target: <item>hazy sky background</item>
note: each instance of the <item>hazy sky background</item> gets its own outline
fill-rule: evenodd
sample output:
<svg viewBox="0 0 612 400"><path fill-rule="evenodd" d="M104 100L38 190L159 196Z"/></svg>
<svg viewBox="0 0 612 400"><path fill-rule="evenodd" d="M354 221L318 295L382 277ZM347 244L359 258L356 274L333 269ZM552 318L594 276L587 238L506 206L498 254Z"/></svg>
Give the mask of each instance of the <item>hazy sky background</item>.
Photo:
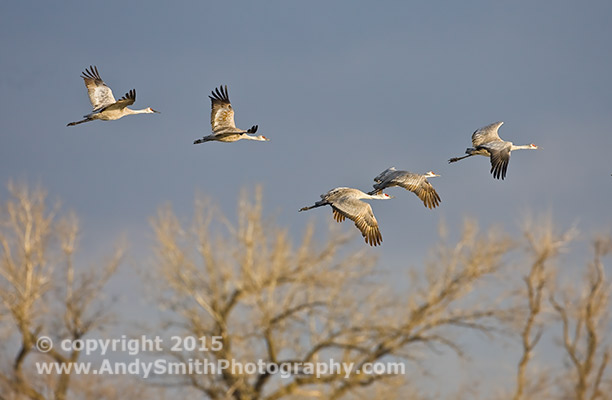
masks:
<svg viewBox="0 0 612 400"><path fill-rule="evenodd" d="M209 196L233 217L239 190L263 184L265 210L298 239L308 221L315 219L322 233L332 214L328 208L298 214L298 209L319 199L319 195L338 185L370 190L373 177L389 166L420 172L432 170L442 176L431 181L443 200L439 209L427 210L412 193L392 188L393 201L371 201L385 242L375 250L381 267L399 273L421 262L436 239L438 222L445 220L454 235L466 216L477 217L483 227L498 224L513 232L526 215L550 212L562 228L576 223L586 237L612 227L612 134L612 48L611 1L418 2L322 1L294 2L281 1L101 2L19 2L0 4L0 92L0 194L6 199L5 185L10 179L39 183L81 218L83 247L87 254L104 254L123 232L131 244L131 263L138 263L148 251L152 235L148 220L160 206L169 202L185 221L192 213L195 192ZM91 111L80 73L93 64L118 98L134 87L138 95L133 108L152 107L163 114L130 116L114 122L96 121L69 128L65 125ZM537 143L541 151L517 151L512 155L505 182L491 178L489 159L477 156L449 166L448 158L463 154L475 129L498 120L505 121L499 136L516 144ZM210 90L227 83L239 128L256 124L270 142L211 143L192 145L194 139L210 133ZM355 236L355 246L365 246L360 236ZM350 221L342 228L353 231Z"/></svg>

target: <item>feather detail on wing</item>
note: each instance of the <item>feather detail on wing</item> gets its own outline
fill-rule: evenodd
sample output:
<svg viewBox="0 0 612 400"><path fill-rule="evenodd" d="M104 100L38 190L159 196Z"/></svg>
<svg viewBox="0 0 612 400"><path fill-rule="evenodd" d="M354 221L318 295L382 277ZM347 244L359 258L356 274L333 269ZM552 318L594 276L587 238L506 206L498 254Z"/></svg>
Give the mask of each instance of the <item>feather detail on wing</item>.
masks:
<svg viewBox="0 0 612 400"><path fill-rule="evenodd" d="M393 167L388 168L384 171L374 178L374 180L376 183L380 183L384 181L389 176L393 174L393 172L396 172L396 168L392 166Z"/></svg>
<svg viewBox="0 0 612 400"><path fill-rule="evenodd" d="M217 133L229 130L235 131L236 129L234 118L234 112L230 102L227 90L227 86L221 86L210 93L213 95L208 97L211 99L211 125L213 133Z"/></svg>
<svg viewBox="0 0 612 400"><path fill-rule="evenodd" d="M490 172L492 173L494 178L503 180L505 178L511 152L511 143L507 142L493 142L482 145L481 147L487 150L490 154L491 168Z"/></svg>
<svg viewBox="0 0 612 400"><path fill-rule="evenodd" d="M365 242L372 246L376 246L382 243L382 236L379 230L378 224L371 207L369 204L358 200L343 202L339 207L335 204L331 206L334 210L334 218L339 221L340 217L335 214L339 214L354 221L355 226L361 231L362 235L365 239Z"/></svg>
<svg viewBox="0 0 612 400"><path fill-rule="evenodd" d="M339 223L344 221L345 220L345 216L336 208L332 207L333 215L335 221L339 222Z"/></svg>
<svg viewBox="0 0 612 400"><path fill-rule="evenodd" d="M81 77L83 78L88 91L89 99L94 111L98 111L115 103L116 101L110 88L103 81L100 76L96 66L91 66L83 72Z"/></svg>
<svg viewBox="0 0 612 400"><path fill-rule="evenodd" d="M113 104L110 105L100 110L100 111L112 109L122 109L134 103L136 98L136 94L135 89L133 89L126 93L126 94Z"/></svg>
<svg viewBox="0 0 612 400"><path fill-rule="evenodd" d="M420 184L416 184L400 185L408 190L412 191L424 204L427 207L431 209L437 207L441 201L440 197L431 184L427 180L423 179L423 180Z"/></svg>
<svg viewBox="0 0 612 400"><path fill-rule="evenodd" d="M478 129L473 133L472 138L472 143L475 148L485 143L496 141L502 141L498 134L498 130L503 123L501 120Z"/></svg>

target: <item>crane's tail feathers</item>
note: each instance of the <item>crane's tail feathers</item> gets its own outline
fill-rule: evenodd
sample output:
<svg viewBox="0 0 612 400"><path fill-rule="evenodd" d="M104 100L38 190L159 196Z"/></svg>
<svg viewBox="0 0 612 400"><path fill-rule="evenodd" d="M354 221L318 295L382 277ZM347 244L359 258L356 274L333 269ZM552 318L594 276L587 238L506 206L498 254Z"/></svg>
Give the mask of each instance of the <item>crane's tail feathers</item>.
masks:
<svg viewBox="0 0 612 400"><path fill-rule="evenodd" d="M256 133L258 129L258 125L255 125L253 126L245 132L250 133Z"/></svg>
<svg viewBox="0 0 612 400"><path fill-rule="evenodd" d="M84 119L79 121L68 123L67 126L74 126L83 123L88 122L93 120L94 119L86 118Z"/></svg>

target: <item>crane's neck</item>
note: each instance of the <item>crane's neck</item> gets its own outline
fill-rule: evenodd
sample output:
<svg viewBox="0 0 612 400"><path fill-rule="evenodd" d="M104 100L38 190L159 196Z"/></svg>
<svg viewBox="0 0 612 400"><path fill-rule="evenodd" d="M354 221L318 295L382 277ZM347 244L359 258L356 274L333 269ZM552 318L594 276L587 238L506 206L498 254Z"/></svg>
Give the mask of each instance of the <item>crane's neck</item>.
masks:
<svg viewBox="0 0 612 400"><path fill-rule="evenodd" d="M133 114L138 114L151 113L148 108L142 109L135 109L137 110L131 109L126 107L125 110L126 110L126 114L135 115Z"/></svg>
<svg viewBox="0 0 612 400"><path fill-rule="evenodd" d="M243 139L259 141L265 141L265 139L261 136L253 136L246 134L244 134L243 137Z"/></svg>
<svg viewBox="0 0 612 400"><path fill-rule="evenodd" d="M372 195L364 193L364 197L361 198L370 199L388 199L391 197L383 193L376 194L372 194Z"/></svg>
<svg viewBox="0 0 612 400"><path fill-rule="evenodd" d="M511 149L512 151L516 150L525 149L536 149L530 145L531 144L523 145L516 145L512 144Z"/></svg>

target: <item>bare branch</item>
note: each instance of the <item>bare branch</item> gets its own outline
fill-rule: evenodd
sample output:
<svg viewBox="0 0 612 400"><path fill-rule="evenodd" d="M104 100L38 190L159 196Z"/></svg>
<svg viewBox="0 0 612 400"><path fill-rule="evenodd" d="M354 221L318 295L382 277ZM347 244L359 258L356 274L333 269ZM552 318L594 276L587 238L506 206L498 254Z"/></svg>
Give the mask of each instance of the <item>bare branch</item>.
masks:
<svg viewBox="0 0 612 400"><path fill-rule="evenodd" d="M45 392L52 393L54 398L60 400L65 399L71 380L71 374L60 374L53 380L46 380L39 384L33 384L38 380L34 371L29 370L26 361L33 357L46 358L60 364L72 363L79 359L79 351L74 350L67 355L53 349L43 355L37 352L35 345L42 334L49 337L51 331L59 337L65 332L73 339L77 339L96 328L103 319L96 307L105 308L100 303L102 288L114 273L121 258L121 251L117 253L102 270L77 272L73 265L72 256L77 246L78 222L73 214L56 222L57 207L50 211L45 208L46 194L40 189L31 190L25 185L8 185L12 198L6 202L0 223L0 297L12 320L11 332L12 338L20 343L19 350L13 360L11 371L0 371L0 382L4 382L14 396L25 396L32 399L45 399ZM63 265L57 263L55 253L62 253L66 257Z"/></svg>

